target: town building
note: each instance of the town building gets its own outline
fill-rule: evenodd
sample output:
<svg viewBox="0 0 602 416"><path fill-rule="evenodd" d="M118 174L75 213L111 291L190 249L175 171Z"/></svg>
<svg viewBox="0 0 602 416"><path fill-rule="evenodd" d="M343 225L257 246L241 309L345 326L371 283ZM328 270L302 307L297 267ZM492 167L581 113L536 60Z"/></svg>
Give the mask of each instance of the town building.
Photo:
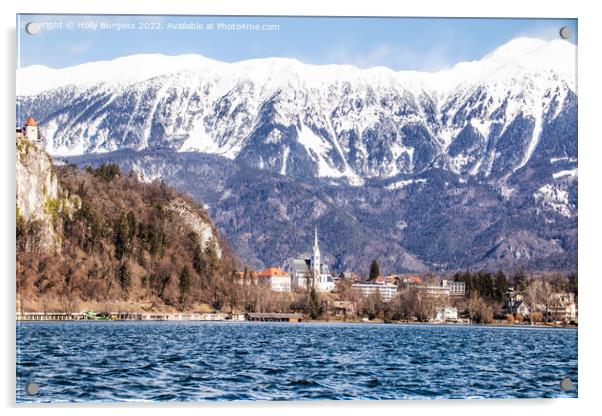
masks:
<svg viewBox="0 0 602 416"><path fill-rule="evenodd" d="M463 282L451 281L443 279L439 284L421 285L416 286L421 290L425 292L430 296L437 297L452 296L456 297L465 296L465 283Z"/></svg>
<svg viewBox="0 0 602 416"><path fill-rule="evenodd" d="M516 316L519 316L525 318L529 316L531 309L523 299L521 295L519 298L515 297L509 299L504 306L502 310L505 314Z"/></svg>
<svg viewBox="0 0 602 416"><path fill-rule="evenodd" d="M516 317L520 317L525 318L529 317L532 309L526 302L524 298L524 293L514 290L514 287L509 287L506 294L508 299L502 308L502 313L508 315L512 315Z"/></svg>
<svg viewBox="0 0 602 416"><path fill-rule="evenodd" d="M552 295L552 301L549 306L549 316L552 320L557 321L561 321L566 322L575 321L577 317L577 311L576 304L574 300L574 293L556 293Z"/></svg>
<svg viewBox="0 0 602 416"><path fill-rule="evenodd" d="M398 286L384 283L356 283L351 286L353 290L365 297L368 297L378 292L384 301L387 302L393 299L397 295Z"/></svg>
<svg viewBox="0 0 602 416"><path fill-rule="evenodd" d="M350 301L344 301L338 300L340 301L333 301L329 306L328 304L328 309L336 316L346 317L348 315L355 315L356 311L355 305Z"/></svg>
<svg viewBox="0 0 602 416"><path fill-rule="evenodd" d="M442 286L449 286L450 290L450 296L465 296L465 282L457 281L453 281L443 280L442 282Z"/></svg>
<svg viewBox="0 0 602 416"><path fill-rule="evenodd" d="M309 276L310 259L300 259L290 258L283 264L283 269L291 275L292 283L292 287L296 287L307 288L307 279Z"/></svg>
<svg viewBox="0 0 602 416"><path fill-rule="evenodd" d="M383 277L385 283L397 286L399 286L400 282L400 276L391 274L393 275L388 275Z"/></svg>
<svg viewBox="0 0 602 416"><path fill-rule="evenodd" d="M380 285L385 284L386 282L385 278L382 276L378 276L375 278L367 281L367 283L372 283Z"/></svg>
<svg viewBox="0 0 602 416"><path fill-rule="evenodd" d="M439 308L436 312L434 322L456 322L458 319L458 309L455 307L448 306L443 308Z"/></svg>
<svg viewBox="0 0 602 416"><path fill-rule="evenodd" d="M307 289L313 276L314 287L317 291L326 292L332 291L335 287L335 283L327 265L322 264L318 238L317 227L314 232L314 241L310 256L308 259L298 259L292 258L287 260L283 266L283 269L290 274L293 287L298 287Z"/></svg>
<svg viewBox="0 0 602 416"><path fill-rule="evenodd" d="M314 243L312 249L310 265L311 274L314 279L314 286L318 291L331 292L334 288L334 282L327 268L322 267L320 250L319 248L317 228L316 226L314 233Z"/></svg>
<svg viewBox="0 0 602 416"><path fill-rule="evenodd" d="M269 284L272 291L279 292L291 292L291 276L280 268L271 267L257 273L257 279L260 284Z"/></svg>
<svg viewBox="0 0 602 416"><path fill-rule="evenodd" d="M509 286L506 295L508 299L512 299L515 301L523 301L524 299L524 295L522 292L518 291L515 290L514 286Z"/></svg>
<svg viewBox="0 0 602 416"><path fill-rule="evenodd" d="M449 296L451 291L450 286L445 286L433 284L431 285L426 285L416 286L419 290L425 293L429 296L436 297L442 297Z"/></svg>
<svg viewBox="0 0 602 416"><path fill-rule="evenodd" d="M420 286L424 283L423 282L420 276L412 275L414 276L402 276L401 279L401 285L407 288Z"/></svg>
<svg viewBox="0 0 602 416"><path fill-rule="evenodd" d="M358 274L351 271L344 271L339 274L339 280L346 280L355 283L362 281L362 277Z"/></svg>

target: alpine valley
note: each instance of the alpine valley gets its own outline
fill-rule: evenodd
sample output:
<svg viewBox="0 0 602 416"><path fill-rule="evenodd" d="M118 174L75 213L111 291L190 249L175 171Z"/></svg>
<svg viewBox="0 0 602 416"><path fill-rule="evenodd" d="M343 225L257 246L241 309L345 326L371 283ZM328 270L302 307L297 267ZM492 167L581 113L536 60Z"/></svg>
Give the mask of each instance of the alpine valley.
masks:
<svg viewBox="0 0 602 416"><path fill-rule="evenodd" d="M439 72L394 71L383 67L364 69L343 65L309 65L293 59L268 58L229 63L215 61L199 55L138 55L58 69L34 65L17 70L17 122L20 127L29 115L36 118L45 138L45 150L55 157L84 166L112 162L148 181L161 179L203 203L220 231L243 262L257 268L280 264L309 250L315 225L319 229L323 258L335 271L364 270L375 257L385 272L524 267L534 270L574 270L577 266L577 123L576 46L570 42L516 38L477 61L464 62Z"/></svg>

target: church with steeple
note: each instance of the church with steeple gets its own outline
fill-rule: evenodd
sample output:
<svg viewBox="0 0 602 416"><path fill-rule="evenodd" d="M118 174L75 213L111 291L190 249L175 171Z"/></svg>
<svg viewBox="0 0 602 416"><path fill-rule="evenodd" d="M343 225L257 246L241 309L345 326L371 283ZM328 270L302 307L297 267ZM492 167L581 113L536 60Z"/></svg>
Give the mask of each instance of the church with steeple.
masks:
<svg viewBox="0 0 602 416"><path fill-rule="evenodd" d="M312 276L314 287L317 291L327 292L333 290L335 285L327 265L323 264L321 260L321 254L319 246L318 232L317 227L314 229L313 244L309 258L303 259L298 259L292 258L287 260L282 268L291 275L293 287L309 288Z"/></svg>
<svg viewBox="0 0 602 416"><path fill-rule="evenodd" d="M317 227L315 227L314 234L314 242L310 259L310 268L313 276L318 278L321 274L320 251L319 247L317 231Z"/></svg>

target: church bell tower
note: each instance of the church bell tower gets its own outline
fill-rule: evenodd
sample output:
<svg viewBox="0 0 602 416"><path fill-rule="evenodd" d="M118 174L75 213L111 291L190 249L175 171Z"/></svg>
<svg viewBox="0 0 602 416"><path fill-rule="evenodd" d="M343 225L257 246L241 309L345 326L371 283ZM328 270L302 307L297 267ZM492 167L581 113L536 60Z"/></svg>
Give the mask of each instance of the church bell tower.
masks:
<svg viewBox="0 0 602 416"><path fill-rule="evenodd" d="M311 261L311 268L315 283L319 282L321 278L320 251L318 241L317 226L314 231L314 242L312 250Z"/></svg>

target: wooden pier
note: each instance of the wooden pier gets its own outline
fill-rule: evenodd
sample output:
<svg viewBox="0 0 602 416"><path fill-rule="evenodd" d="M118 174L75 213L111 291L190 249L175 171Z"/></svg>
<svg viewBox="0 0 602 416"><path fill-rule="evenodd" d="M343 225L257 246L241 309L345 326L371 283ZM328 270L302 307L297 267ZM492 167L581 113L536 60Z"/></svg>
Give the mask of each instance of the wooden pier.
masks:
<svg viewBox="0 0 602 416"><path fill-rule="evenodd" d="M244 316L248 321L257 322L302 322L304 318L303 314L285 313L249 313Z"/></svg>
<svg viewBox="0 0 602 416"><path fill-rule="evenodd" d="M239 314L211 313L169 313L151 312L147 313L127 312L114 312L103 314L98 314L87 312L68 313L50 312L16 312L16 321L78 321L82 320L93 321L190 321L245 321L245 315Z"/></svg>
<svg viewBox="0 0 602 416"><path fill-rule="evenodd" d="M64 321L83 320L87 319L85 313L67 313L49 312L45 313L31 312L16 312L16 321Z"/></svg>

